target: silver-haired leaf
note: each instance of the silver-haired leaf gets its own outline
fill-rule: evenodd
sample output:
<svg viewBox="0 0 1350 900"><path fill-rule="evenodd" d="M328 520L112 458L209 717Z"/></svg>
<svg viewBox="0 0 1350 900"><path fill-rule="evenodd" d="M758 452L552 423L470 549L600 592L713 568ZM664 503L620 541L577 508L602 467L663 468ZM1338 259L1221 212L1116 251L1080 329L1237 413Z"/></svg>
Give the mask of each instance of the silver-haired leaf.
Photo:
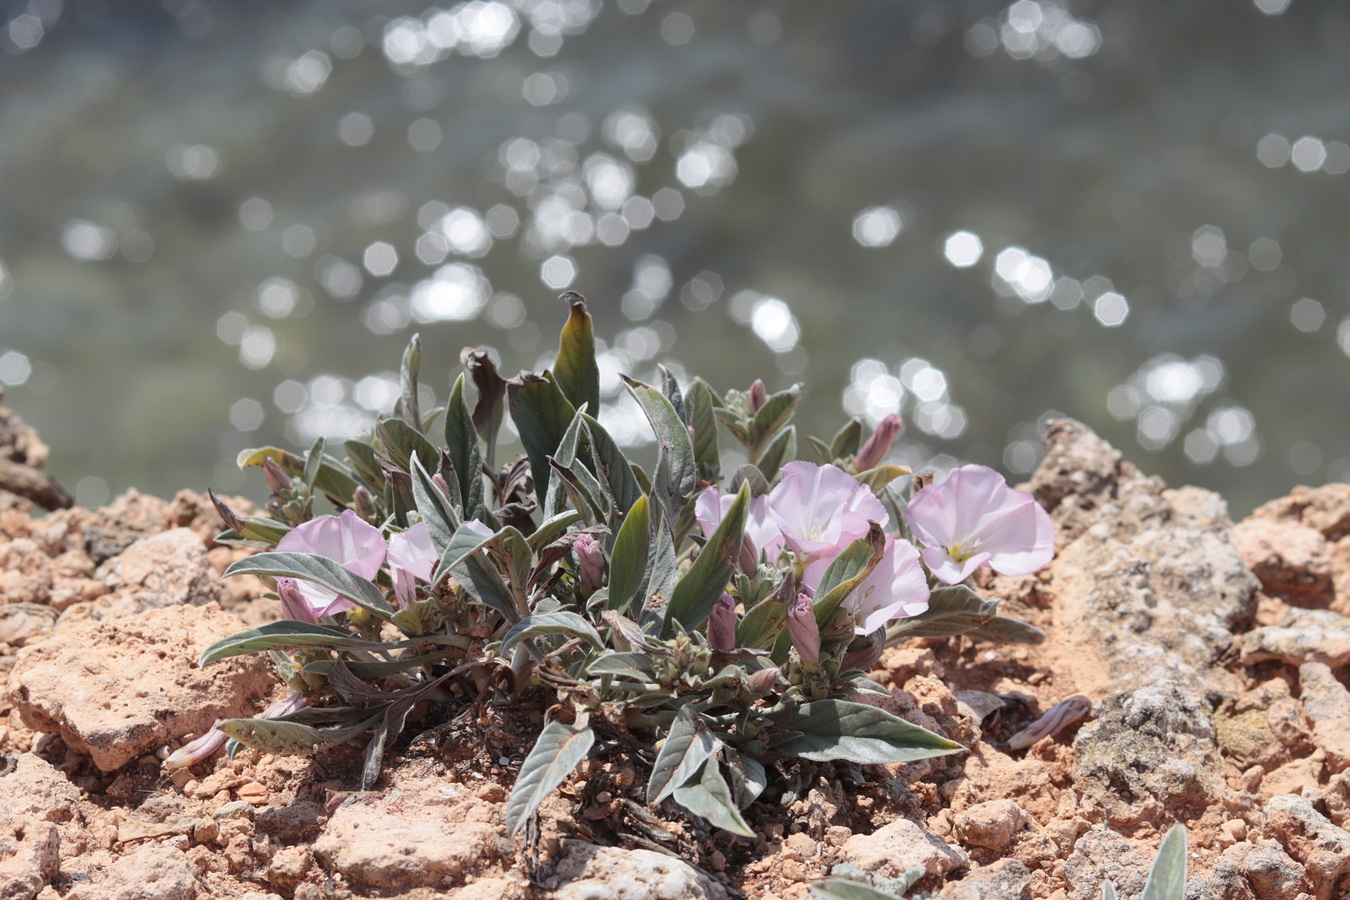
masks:
<svg viewBox="0 0 1350 900"><path fill-rule="evenodd" d="M674 801L689 811L705 819L715 826L745 837L752 837L756 835L740 814L729 787L720 772L716 758L709 758L697 778L676 789L673 793Z"/></svg>
<svg viewBox="0 0 1350 900"><path fill-rule="evenodd" d="M966 749L960 745L875 707L843 700L827 699L807 703L787 710L775 718L777 727L796 734L780 735L781 740L771 740L771 747L782 753L816 761L845 760L861 764L900 763L956 753Z"/></svg>
<svg viewBox="0 0 1350 900"><path fill-rule="evenodd" d="M1187 837L1185 827L1177 823L1168 832L1161 845L1157 856L1151 868L1149 877L1140 900L1184 900L1187 874Z"/></svg>
<svg viewBox="0 0 1350 900"><path fill-rule="evenodd" d="M694 776L722 743L702 724L698 713L690 704L681 707L654 762L648 783L647 802L655 806Z"/></svg>
<svg viewBox="0 0 1350 900"><path fill-rule="evenodd" d="M594 743L595 736L588 724L588 716L582 714L572 726L555 720L545 726L532 750L523 762L508 802L506 817L507 834L514 837L545 798L557 788L587 755Z"/></svg>

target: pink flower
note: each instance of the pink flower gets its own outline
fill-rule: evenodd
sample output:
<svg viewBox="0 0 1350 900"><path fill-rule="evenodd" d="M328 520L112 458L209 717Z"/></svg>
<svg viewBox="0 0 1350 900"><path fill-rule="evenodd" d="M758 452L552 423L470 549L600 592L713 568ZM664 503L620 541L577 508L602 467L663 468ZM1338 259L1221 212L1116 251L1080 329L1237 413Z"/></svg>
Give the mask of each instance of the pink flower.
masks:
<svg viewBox="0 0 1350 900"><path fill-rule="evenodd" d="M774 519L770 516L767 496L751 497L744 534L754 544L756 556L762 551L772 563L776 560L784 544L783 535ZM710 537L725 516L735 499L735 493L721 494L715 485L706 489L698 495L695 505L695 515L704 537Z"/></svg>
<svg viewBox="0 0 1350 900"><path fill-rule="evenodd" d="M1009 488L1000 474L985 466L969 465L954 469L942 483L926 487L914 495L907 508L907 518L916 537L924 544L923 559L938 579L952 585L967 579L975 569L985 564L1001 574L1016 575L1031 573L1048 563L1054 554L1054 530L1049 516L1031 495Z"/></svg>
<svg viewBox="0 0 1350 900"><path fill-rule="evenodd" d="M603 586L606 562L601 545L592 534L582 532L577 536L573 549L577 557L582 591L587 597Z"/></svg>
<svg viewBox="0 0 1350 900"><path fill-rule="evenodd" d="M405 607L415 598L415 580L429 581L439 560L426 525L419 521L403 532L392 534L388 541L388 559L391 578L399 605Z"/></svg>
<svg viewBox="0 0 1350 900"><path fill-rule="evenodd" d="M278 542L277 551L311 553L326 557L339 563L345 570L370 581L376 576L386 555L386 544L378 529L361 520L352 510L346 510L339 516L323 516L297 526ZM356 608L356 604L327 587L297 578L295 586L314 619Z"/></svg>
<svg viewBox="0 0 1350 900"><path fill-rule="evenodd" d="M890 521L887 512L868 487L860 484L844 470L832 465L817 465L806 462L792 462L782 466L782 480L768 495L768 511L781 531L788 546L801 557L806 567L802 582L814 588L831 559L852 542L868 533L871 521L884 526Z"/></svg>
<svg viewBox="0 0 1350 900"><path fill-rule="evenodd" d="M858 634L869 634L893 619L919 615L927 610L930 592L917 549L907 541L898 541L892 534L886 534L882 559L878 564L844 601L844 605L856 616Z"/></svg>

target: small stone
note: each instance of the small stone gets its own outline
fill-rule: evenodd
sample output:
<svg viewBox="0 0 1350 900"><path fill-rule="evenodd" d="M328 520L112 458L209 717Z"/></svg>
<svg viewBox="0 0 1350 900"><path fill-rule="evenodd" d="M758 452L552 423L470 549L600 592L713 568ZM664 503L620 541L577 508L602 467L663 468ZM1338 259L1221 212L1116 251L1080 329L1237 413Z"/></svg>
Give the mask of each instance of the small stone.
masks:
<svg viewBox="0 0 1350 900"><path fill-rule="evenodd" d="M969 867L970 859L963 850L951 846L935 835L908 819L899 819L868 835L855 834L840 848L844 857L868 874L883 878L896 878L912 867L918 866L924 868L926 877L941 877L956 869Z"/></svg>
<svg viewBox="0 0 1350 900"><path fill-rule="evenodd" d="M997 799L978 804L958 814L954 820L956 837L965 844L1002 852L1012 843L1015 833L1027 825L1031 817L1012 799Z"/></svg>
<svg viewBox="0 0 1350 900"><path fill-rule="evenodd" d="M600 847L578 841L568 843L556 870L561 885L552 894L554 900L730 900L727 891L719 884L683 861L647 850L628 850L611 847Z"/></svg>
<svg viewBox="0 0 1350 900"><path fill-rule="evenodd" d="M978 869L960 881L947 885L941 894L942 900L1026 900L1030 895L1031 873L1023 863L1014 859L1004 859L992 865Z"/></svg>
<svg viewBox="0 0 1350 900"><path fill-rule="evenodd" d="M1268 826L1290 856L1304 867L1316 900L1332 900L1337 881L1350 870L1350 833L1333 824L1314 809L1308 800L1298 796L1287 795L1271 798L1266 807Z"/></svg>
<svg viewBox="0 0 1350 900"><path fill-rule="evenodd" d="M258 805L265 804L268 800L270 793L266 787L255 781L242 785L236 789L236 794L238 798L254 805Z"/></svg>
<svg viewBox="0 0 1350 900"><path fill-rule="evenodd" d="M1335 676L1329 666L1319 662L1310 662L1300 666L1299 673L1304 714L1313 726L1312 738L1314 743L1324 751L1336 770L1342 770L1350 766L1350 692Z"/></svg>
<svg viewBox="0 0 1350 900"><path fill-rule="evenodd" d="M1237 549L1267 592L1299 604L1324 604L1329 602L1332 589L1331 564L1327 542L1319 531L1299 524L1260 518L1251 518L1234 527Z"/></svg>
<svg viewBox="0 0 1350 900"><path fill-rule="evenodd" d="M60 840L56 825L30 816L13 814L8 807L0 805L0 897L4 900L32 900L56 877L60 866L59 854Z"/></svg>
<svg viewBox="0 0 1350 900"><path fill-rule="evenodd" d="M77 882L66 896L66 900L194 900L199 890L193 868L184 852L165 846L149 845L118 859L92 882Z"/></svg>

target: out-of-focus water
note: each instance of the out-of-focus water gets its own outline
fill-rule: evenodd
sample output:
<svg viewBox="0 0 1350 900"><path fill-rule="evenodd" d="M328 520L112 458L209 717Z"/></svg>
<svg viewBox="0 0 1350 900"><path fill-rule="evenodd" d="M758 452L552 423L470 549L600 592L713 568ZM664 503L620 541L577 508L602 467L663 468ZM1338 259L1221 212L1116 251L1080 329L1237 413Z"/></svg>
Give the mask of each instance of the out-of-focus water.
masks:
<svg viewBox="0 0 1350 900"><path fill-rule="evenodd" d="M832 431L846 415L905 414L904 461L974 460L1024 474L1038 461L1037 421L1053 412L1084 419L1151 473L1224 491L1238 514L1296 484L1350 479L1350 253L1346 253L1350 138L1350 5L1309 0L1210 0L1191 2L693 2L569 0L318 2L34 0L6 3L0 25L0 377L12 405L52 444L51 469L91 505L131 485L164 495L182 486L263 492L232 465L240 448L357 433L393 401L399 353L413 332L423 335L426 380L443 396L463 346L493 347L507 373L548 362L565 310L555 297L566 287L587 295L604 345L606 423L633 445L648 439L616 376L650 377L658 360L724 388L808 382L801 422L807 431Z"/></svg>

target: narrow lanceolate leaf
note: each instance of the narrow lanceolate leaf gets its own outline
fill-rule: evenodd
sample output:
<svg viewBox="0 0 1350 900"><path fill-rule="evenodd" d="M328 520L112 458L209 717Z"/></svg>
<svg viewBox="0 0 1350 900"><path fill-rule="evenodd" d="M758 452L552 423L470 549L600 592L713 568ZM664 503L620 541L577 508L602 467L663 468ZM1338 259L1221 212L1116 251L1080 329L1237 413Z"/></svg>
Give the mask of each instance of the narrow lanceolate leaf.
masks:
<svg viewBox="0 0 1350 900"><path fill-rule="evenodd" d="M1114 885L1110 880L1107 880L1102 883L1102 900L1117 900L1117 894Z"/></svg>
<svg viewBox="0 0 1350 900"><path fill-rule="evenodd" d="M453 569L462 565L485 547L496 535L483 535L473 529L472 525L465 523L459 526L452 535L448 544L442 552L437 568L432 577L432 584L438 584L445 575Z"/></svg>
<svg viewBox="0 0 1350 900"><path fill-rule="evenodd" d="M405 472L409 470L411 458L415 453L424 460L435 460L439 453L432 443L419 431L400 418L386 417L376 423L375 430L389 459L399 469Z"/></svg>
<svg viewBox="0 0 1350 900"><path fill-rule="evenodd" d="M1033 625L1014 618L995 615L983 626L970 629L964 632L970 638L995 642L1033 644L1043 643L1046 638L1046 633Z"/></svg>
<svg viewBox="0 0 1350 900"><path fill-rule="evenodd" d="M465 380L462 374L454 382L446 407L444 427L446 447L458 479L465 516L474 516L483 504L484 493L481 458L476 430L465 399Z"/></svg>
<svg viewBox="0 0 1350 900"><path fill-rule="evenodd" d="M748 432L749 444L747 448L752 462L757 462L768 443L791 419L801 395L801 385L797 384L787 390L770 395L749 422Z"/></svg>
<svg viewBox="0 0 1350 900"><path fill-rule="evenodd" d="M495 449L499 430L503 415L503 401L507 385L498 373L495 364L487 351L467 349L461 354L461 362L469 373L478 391L478 397L472 412L472 418L475 428L485 444L485 461L489 468L495 468Z"/></svg>
<svg viewBox="0 0 1350 900"><path fill-rule="evenodd" d="M912 473L908 467L884 464L861 473L856 476L858 482L867 486L875 493L879 493L894 480Z"/></svg>
<svg viewBox="0 0 1350 900"><path fill-rule="evenodd" d="M304 483L312 490L318 475L320 466L323 460L324 449L326 441L321 434L315 440L306 456L302 477Z"/></svg>
<svg viewBox="0 0 1350 900"><path fill-rule="evenodd" d="M258 554L238 560L226 569L224 576L243 574L295 577L323 585L382 618L386 618L394 612L385 599L382 591L371 582L348 571L335 561L316 554L291 552L271 552Z"/></svg>
<svg viewBox="0 0 1350 900"><path fill-rule="evenodd" d="M829 877L812 883L806 900L902 900L904 895L881 890L866 883L838 877ZM920 867L919 872L923 874L924 870Z"/></svg>
<svg viewBox="0 0 1350 900"><path fill-rule="evenodd" d="M843 459L850 458L856 455L861 445L862 427L861 421L856 418L852 418L834 435L830 448L831 459Z"/></svg>
<svg viewBox="0 0 1350 900"><path fill-rule="evenodd" d="M555 720L546 725L534 747L523 762L508 803L506 822L508 836L515 836L545 798L556 789L588 754L594 742L594 732L588 727L588 716L582 715L570 726Z"/></svg>
<svg viewBox="0 0 1350 900"><path fill-rule="evenodd" d="M415 429L420 428L421 422L418 394L418 378L421 354L420 335L414 334L404 352L401 363L400 382L401 393L400 400L402 417Z"/></svg>
<svg viewBox="0 0 1350 900"><path fill-rule="evenodd" d="M253 748L266 752L290 754L301 754L310 752L320 747L339 743L354 738L374 726L383 713L382 708L376 715L354 725L337 728L317 729L311 726L283 719L225 719L220 725L222 731L231 738Z"/></svg>
<svg viewBox="0 0 1350 900"><path fill-rule="evenodd" d="M843 700L827 699L803 704L776 717L775 724L787 733L784 740L771 742L773 748L785 754L817 761L846 760L861 764L900 763L960 752L964 747L875 707Z"/></svg>
<svg viewBox="0 0 1350 900"><path fill-rule="evenodd" d="M641 588L646 576L650 545L651 524L647 498L644 494L635 502L625 518L615 538L610 563L608 604L609 608L622 612L628 609Z"/></svg>
<svg viewBox="0 0 1350 900"><path fill-rule="evenodd" d="M831 563L823 575L816 591L815 610L818 626L824 629L840 604L871 572L881 560L884 549L884 535L880 526L872 522L867 535L851 543Z"/></svg>
<svg viewBox="0 0 1350 900"><path fill-rule="evenodd" d="M674 801L691 812L702 817L715 826L745 837L755 837L754 832L740 815L729 786L721 774L715 757L706 761L698 778L690 781L673 792Z"/></svg>
<svg viewBox="0 0 1350 900"><path fill-rule="evenodd" d="M700 481L720 482L720 452L717 433L717 421L714 411L717 401L712 389L701 379L696 378L684 398L685 411L688 422L694 433L694 454L697 467L697 476Z"/></svg>
<svg viewBox="0 0 1350 900"><path fill-rule="evenodd" d="M580 638L596 649L603 648L603 640L593 626L578 614L566 611L557 611L548 613L537 613L526 618L515 624L503 638L501 654L506 655L517 642L526 638L547 635L563 635L570 638Z"/></svg>
<svg viewBox="0 0 1350 900"><path fill-rule="evenodd" d="M907 638L951 636L987 627L993 619L999 603L998 599L986 600L964 584L935 588L930 594L928 610L919 616L891 621L887 628L888 643Z"/></svg>
<svg viewBox="0 0 1350 900"><path fill-rule="evenodd" d="M461 523L459 514L431 478L419 457L415 453L411 461L412 489L418 511L421 515L436 550L442 552L448 547L453 536Z"/></svg>
<svg viewBox="0 0 1350 900"><path fill-rule="evenodd" d="M575 409L555 383L546 377L530 373L523 373L507 382L508 400L512 418L529 459L537 496L547 497L551 473L548 458L553 455L562 441L575 414Z"/></svg>
<svg viewBox="0 0 1350 900"><path fill-rule="evenodd" d="M688 570L675 586L665 613L661 633L663 637L670 637L677 622L687 631L694 631L705 622L727 586L739 553L749 506L750 493L747 485L743 485L716 529Z"/></svg>
<svg viewBox="0 0 1350 900"><path fill-rule="evenodd" d="M252 652L282 648L324 648L336 650L384 650L388 645L384 643L361 640L336 629L292 620L282 620L232 635L210 645L203 653L198 662L199 667L215 661Z"/></svg>
<svg viewBox="0 0 1350 900"><path fill-rule="evenodd" d="M596 359L592 320L587 310L584 298L576 292L568 291L559 298L569 304L569 317L562 330L557 359L553 370L559 387L568 400L576 407L586 405L592 410L599 411L599 372Z"/></svg>
<svg viewBox="0 0 1350 900"><path fill-rule="evenodd" d="M592 471L600 478L606 481L616 509L626 513L644 492L635 475L632 466L615 441L597 420L587 413L581 415L587 428L593 466Z"/></svg>
<svg viewBox="0 0 1350 900"><path fill-rule="evenodd" d="M796 452L796 431L795 426L789 425L769 442L759 460L758 467L766 479L770 481L774 479L784 463L795 458Z"/></svg>
<svg viewBox="0 0 1350 900"><path fill-rule="evenodd" d="M1140 900L1184 900L1187 871L1187 838L1184 826L1177 824L1171 828L1163 841L1153 865Z"/></svg>
<svg viewBox="0 0 1350 900"><path fill-rule="evenodd" d="M678 519L696 486L697 472L693 445L685 424L668 398L658 390L625 376L624 381L631 395L638 401L654 430L657 442L657 463L651 491L652 498L662 507L665 522L672 526Z"/></svg>
<svg viewBox="0 0 1350 900"><path fill-rule="evenodd" d="M690 704L681 707L653 764L652 773L648 781L647 800L649 805L658 804L695 776L722 743L703 724L697 711Z"/></svg>
<svg viewBox="0 0 1350 900"><path fill-rule="evenodd" d="M757 799L767 786L767 774L763 765L757 760L746 755L737 753L728 749L725 754L728 771L731 776L730 783L737 808L744 809Z"/></svg>

